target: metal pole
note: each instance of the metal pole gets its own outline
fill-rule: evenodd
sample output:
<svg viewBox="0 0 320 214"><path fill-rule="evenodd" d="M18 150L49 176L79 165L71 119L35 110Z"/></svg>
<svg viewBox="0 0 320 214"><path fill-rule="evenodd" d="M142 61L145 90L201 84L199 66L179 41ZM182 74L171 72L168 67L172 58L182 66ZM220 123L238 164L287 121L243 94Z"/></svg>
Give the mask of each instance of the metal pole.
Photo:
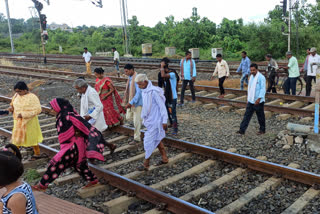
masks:
<svg viewBox="0 0 320 214"><path fill-rule="evenodd" d="M10 38L11 46L11 52L14 53L14 45L12 36L11 25L10 16L9 9L8 0L5 0L6 6L7 15L8 25L9 34Z"/></svg>
<svg viewBox="0 0 320 214"><path fill-rule="evenodd" d="M295 7L296 9L296 56L298 60L299 58L299 15L298 13L299 9L298 11L299 7L299 0L297 0L296 3Z"/></svg>
<svg viewBox="0 0 320 214"><path fill-rule="evenodd" d="M291 39L291 0L289 0L289 11L288 26L288 51L292 50L291 49L290 47Z"/></svg>
<svg viewBox="0 0 320 214"><path fill-rule="evenodd" d="M125 50L126 54L129 54L128 45L127 30L127 22L126 11L126 7L125 0L122 0L122 7L123 19L125 39Z"/></svg>
<svg viewBox="0 0 320 214"><path fill-rule="evenodd" d="M318 134L319 132L319 111L320 95L320 70L319 68L320 64L318 64L318 68L316 72L316 78L315 97L315 105L314 122L314 133Z"/></svg>
<svg viewBox="0 0 320 214"><path fill-rule="evenodd" d="M41 22L41 14L38 10L39 16L40 27L41 37L41 41L43 53L43 61L45 65L47 63L46 54L44 39L42 35L43 34L43 30Z"/></svg>

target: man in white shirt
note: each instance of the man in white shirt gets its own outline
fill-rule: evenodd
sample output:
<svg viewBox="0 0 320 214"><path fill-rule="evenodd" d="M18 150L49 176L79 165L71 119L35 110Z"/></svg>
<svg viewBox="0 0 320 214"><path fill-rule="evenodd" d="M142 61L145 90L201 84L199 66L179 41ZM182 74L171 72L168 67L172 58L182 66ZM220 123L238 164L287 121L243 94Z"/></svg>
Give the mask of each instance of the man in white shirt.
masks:
<svg viewBox="0 0 320 214"><path fill-rule="evenodd" d="M317 70L318 68L318 64L320 64L320 57L316 52L316 48L314 47L313 46L310 50L311 55L310 53L308 60L307 69L306 86L306 96L310 96L312 88L312 80L314 80L315 82Z"/></svg>
<svg viewBox="0 0 320 214"><path fill-rule="evenodd" d="M108 128L105 121L103 111L103 106L100 100L99 95L96 91L95 89L88 85L88 83L83 79L78 79L74 82L73 86L81 95L81 97L80 116L81 116L101 132L102 132Z"/></svg>
<svg viewBox="0 0 320 214"><path fill-rule="evenodd" d="M117 71L118 77L120 77L120 73L119 68L120 57L118 52L114 46L112 49L112 51L114 54L114 62L115 68Z"/></svg>
<svg viewBox="0 0 320 214"><path fill-rule="evenodd" d="M218 73L219 83L220 92L220 96L217 98L224 98L225 93L223 85L224 81L228 78L229 74L230 74L228 65L226 61L222 59L222 55L218 53L216 57L218 62L217 62L214 73L212 75L210 80L213 80L214 76Z"/></svg>
<svg viewBox="0 0 320 214"><path fill-rule="evenodd" d="M86 67L86 71L88 75L91 75L92 74L90 66L91 66L91 58L92 56L90 52L88 52L88 50L85 46L84 51L83 56L82 54Z"/></svg>

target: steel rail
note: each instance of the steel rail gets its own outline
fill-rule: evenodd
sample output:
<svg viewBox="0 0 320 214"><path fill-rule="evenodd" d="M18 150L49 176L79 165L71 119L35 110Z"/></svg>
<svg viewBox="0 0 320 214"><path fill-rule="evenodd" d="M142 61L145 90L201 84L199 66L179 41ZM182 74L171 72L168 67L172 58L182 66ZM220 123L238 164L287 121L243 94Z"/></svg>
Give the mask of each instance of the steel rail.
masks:
<svg viewBox="0 0 320 214"><path fill-rule="evenodd" d="M18 70L35 72L52 74L67 75L80 77L85 75L80 73L74 72L65 71L53 70L49 70L34 68L24 67L4 66L0 65L0 68L7 69ZM310 103L314 102L314 97L306 96L289 95L283 94L270 93L266 93L266 98L275 99L280 99L294 101L298 101ZM220 91L219 87L208 86L202 85L194 85L196 90L202 91L215 92L220 92ZM247 91L245 90L235 89L229 88L225 88L226 93L230 93L238 95L247 95ZM109 76L111 79L122 82L126 82L128 78L123 78L119 77ZM154 85L157 85L157 81L152 81ZM179 87L183 85L178 83Z"/></svg>
<svg viewBox="0 0 320 214"><path fill-rule="evenodd" d="M102 178L107 183L124 191L131 195L132 195L149 202L155 205L175 213L198 214L213 214L213 212L207 210L197 206L193 204L170 195L142 184L136 181L127 178L108 170L99 167L90 163L88 163L90 170L92 170L98 178ZM46 153L51 159L59 151L43 144L39 144L41 152ZM11 137L12 133L10 131L0 128L0 135L8 137ZM47 107L42 107L47 114L50 111Z"/></svg>
<svg viewBox="0 0 320 214"><path fill-rule="evenodd" d="M291 108L279 106L265 104L264 106L265 110L269 110L273 112L282 113L289 113L293 115L306 116L313 116L314 112L315 111L298 108ZM243 101L228 99L218 99L220 98L209 97L197 96L197 100L206 103L226 104L237 108L242 107L240 108L245 108L247 104L247 102ZM48 78L61 81L70 82L74 81L74 79L65 78L57 77L51 77L38 75L22 74L24 73L18 75L28 77L32 76L36 78L43 79L48 79ZM17 74L12 72L6 71L1 71L0 69L0 73L3 73L8 75L12 75L16 76ZM120 91L125 89L125 86L115 86L116 89ZM185 95L186 100L191 100L192 96L190 95ZM87 81L90 85L94 86L95 82L93 81Z"/></svg>
<svg viewBox="0 0 320 214"><path fill-rule="evenodd" d="M133 57L129 58L125 57L120 57L121 62L122 61L134 61L138 62L139 61L160 63L161 59L159 58L137 58ZM40 58L42 57L37 54L32 54L28 53L22 54L14 54L10 53L0 52L0 57L3 56L15 56L19 57L23 56L30 57ZM47 56L53 58L63 58L78 59L82 59L82 56L76 55L53 54L52 54L48 54ZM95 56L92 57L93 60L98 60L113 61L113 57ZM213 60L196 60L196 62L205 63L214 63L217 61ZM259 65L257 66L266 66L268 62L264 61L260 62L251 62ZM229 66L230 65L238 65L241 63L238 61L228 61ZM169 59L174 63L180 63L180 59ZM287 63L280 63L279 61L278 65L287 65ZM303 63L299 63L299 67L303 66Z"/></svg>
<svg viewBox="0 0 320 214"><path fill-rule="evenodd" d="M278 164L253 158L247 156L229 152L223 150L201 145L186 141L174 139L170 137L165 137L164 142L166 145L181 149L186 151L203 155L214 159L218 159L235 165L244 166L257 171L273 175L280 176L284 178L306 184L315 186L320 185L320 175L302 170L296 169ZM124 134L134 135L134 129L124 126L119 126L112 129L112 131ZM11 98L0 96L0 100L10 102ZM50 108L42 106L42 110L46 113L50 113ZM6 131L3 135L8 135L8 131ZM0 129L1 134L4 129ZM142 131L143 136L145 131Z"/></svg>
<svg viewBox="0 0 320 214"><path fill-rule="evenodd" d="M62 60L64 59L58 60L53 58L47 57L47 63L60 64L70 64L83 65L84 62L81 60L76 60L78 59L72 60ZM146 69L155 69L159 68L159 65L155 64L136 63L134 64L135 68ZM213 73L214 71L214 67L203 67L199 66L198 68L197 66L197 72L204 73ZM114 66L113 62L108 62L96 61L92 60L92 64L90 65L97 66ZM27 62L35 62L41 61L37 59L23 58L8 58L14 61ZM230 74L233 75L242 75L241 71L240 73L234 71L237 69L231 69L230 67ZM278 72L279 76L287 76L286 72L279 71L281 72ZM171 64L171 68L173 68L177 70L180 70L180 66L172 65ZM123 66L129 62L120 62L120 65ZM261 72L265 72L265 70L260 70Z"/></svg>
<svg viewBox="0 0 320 214"><path fill-rule="evenodd" d="M285 166L267 161L263 161L243 155L238 154L211 147L206 146L186 141L176 139L169 137L164 137L164 144L168 146L174 147L189 152L196 153L213 159L217 159L229 163L243 167L246 167L260 172L285 178L290 180L309 185L316 186L320 185L320 175L314 173ZM129 127L123 126L118 126L111 131L117 132L123 134L128 134L132 136L134 135L134 129Z"/></svg>

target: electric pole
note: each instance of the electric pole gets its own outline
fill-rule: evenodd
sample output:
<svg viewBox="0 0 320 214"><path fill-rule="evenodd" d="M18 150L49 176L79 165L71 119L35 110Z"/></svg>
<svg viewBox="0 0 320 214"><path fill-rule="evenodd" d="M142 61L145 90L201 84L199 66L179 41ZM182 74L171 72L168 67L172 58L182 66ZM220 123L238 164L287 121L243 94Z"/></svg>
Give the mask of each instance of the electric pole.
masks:
<svg viewBox="0 0 320 214"><path fill-rule="evenodd" d="M11 46L11 53L14 53L14 45L12 35L11 27L11 23L9 9L8 0L5 0L6 6L7 15L8 25L9 34Z"/></svg>
<svg viewBox="0 0 320 214"><path fill-rule="evenodd" d="M125 53L127 56L130 53L129 48L129 40L127 30L127 1L125 0L120 0L121 17L122 21L124 36Z"/></svg>
<svg viewBox="0 0 320 214"><path fill-rule="evenodd" d="M291 10L292 12L291 7L291 0L289 0L289 10L288 25L288 51L292 50L291 49L290 45L291 43Z"/></svg>

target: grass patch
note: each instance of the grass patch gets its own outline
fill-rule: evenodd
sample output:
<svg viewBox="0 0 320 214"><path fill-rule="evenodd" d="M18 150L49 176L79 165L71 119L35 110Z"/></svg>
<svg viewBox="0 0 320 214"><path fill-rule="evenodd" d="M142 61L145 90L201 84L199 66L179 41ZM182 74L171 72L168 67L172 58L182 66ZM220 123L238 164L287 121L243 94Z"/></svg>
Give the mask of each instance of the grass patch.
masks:
<svg viewBox="0 0 320 214"><path fill-rule="evenodd" d="M223 85L224 85L224 88L240 88L240 79L233 79L230 78L226 79ZM215 79L211 81L209 80L197 80L195 84L198 85L213 86L218 87L219 85L219 81L217 77ZM247 84L243 85L246 86L246 85Z"/></svg>
<svg viewBox="0 0 320 214"><path fill-rule="evenodd" d="M36 171L38 170L33 169L29 169L25 172L24 177L24 181L25 179L28 183L32 183L39 180L41 177L41 175Z"/></svg>

